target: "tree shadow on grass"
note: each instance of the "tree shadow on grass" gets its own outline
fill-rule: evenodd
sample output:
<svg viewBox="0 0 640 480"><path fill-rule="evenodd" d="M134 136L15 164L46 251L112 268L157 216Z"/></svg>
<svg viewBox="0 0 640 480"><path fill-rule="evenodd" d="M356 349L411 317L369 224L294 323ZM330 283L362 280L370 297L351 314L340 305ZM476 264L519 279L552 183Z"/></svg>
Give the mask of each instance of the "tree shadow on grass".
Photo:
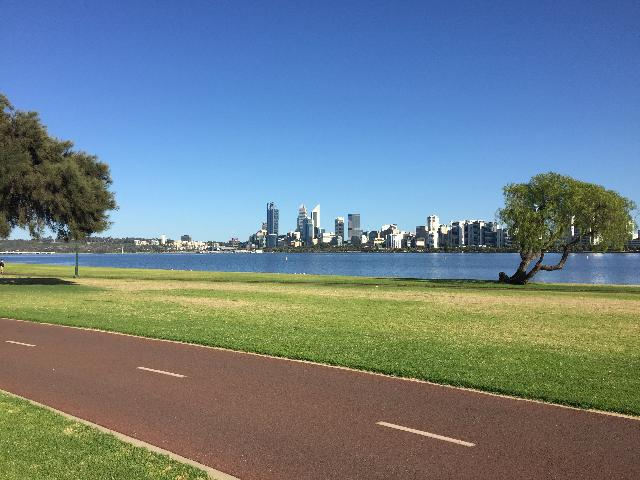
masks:
<svg viewBox="0 0 640 480"><path fill-rule="evenodd" d="M75 282L65 280L57 278L37 277L2 277L0 280L0 285L44 285L48 286L65 285L76 285Z"/></svg>

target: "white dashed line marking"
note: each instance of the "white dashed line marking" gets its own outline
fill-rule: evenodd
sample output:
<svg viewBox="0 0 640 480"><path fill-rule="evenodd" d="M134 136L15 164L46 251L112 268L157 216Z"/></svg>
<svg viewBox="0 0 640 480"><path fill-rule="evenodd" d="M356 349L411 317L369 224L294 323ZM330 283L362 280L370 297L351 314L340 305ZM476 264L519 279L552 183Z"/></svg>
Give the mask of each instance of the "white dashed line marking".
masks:
<svg viewBox="0 0 640 480"><path fill-rule="evenodd" d="M162 374L179 378L185 378L186 376L184 375L170 372L161 370L153 369L145 367L137 367L137 369L145 371L147 371L155 373Z"/></svg>
<svg viewBox="0 0 640 480"><path fill-rule="evenodd" d="M468 447L473 447L476 445L474 443L468 442L461 440L432 433L414 429L402 426L381 421L376 423L378 425L390 428L408 432L444 441Z"/></svg>
<svg viewBox="0 0 640 480"><path fill-rule="evenodd" d="M29 347L35 347L36 345L20 342L16 341L8 340L5 342L7 343L24 346Z"/></svg>

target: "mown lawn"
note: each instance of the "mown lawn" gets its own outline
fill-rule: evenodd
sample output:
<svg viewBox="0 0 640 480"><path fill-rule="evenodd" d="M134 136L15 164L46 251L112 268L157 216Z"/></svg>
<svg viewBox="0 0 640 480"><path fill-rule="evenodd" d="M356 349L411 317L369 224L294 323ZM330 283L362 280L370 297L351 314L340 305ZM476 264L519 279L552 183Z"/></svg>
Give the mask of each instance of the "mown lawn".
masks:
<svg viewBox="0 0 640 480"><path fill-rule="evenodd" d="M209 479L205 473L192 467L181 464L167 457L120 441L113 436L100 432L93 428L67 419L46 409L35 406L23 400L0 393L0 477L4 480L78 480L132 479L141 480L182 480Z"/></svg>
<svg viewBox="0 0 640 480"><path fill-rule="evenodd" d="M578 406L640 415L640 287L616 286L538 285L513 287L478 281L426 281L324 276L82 268L80 279L73 279L71 267L8 264L6 277L0 283L0 316L109 330L320 362Z"/></svg>

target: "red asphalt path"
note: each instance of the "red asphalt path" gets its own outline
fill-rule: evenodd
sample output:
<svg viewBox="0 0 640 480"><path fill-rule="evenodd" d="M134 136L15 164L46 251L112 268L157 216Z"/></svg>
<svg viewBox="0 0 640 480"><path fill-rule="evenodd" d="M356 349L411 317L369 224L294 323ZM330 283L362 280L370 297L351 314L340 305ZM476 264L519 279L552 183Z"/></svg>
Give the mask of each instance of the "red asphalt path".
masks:
<svg viewBox="0 0 640 480"><path fill-rule="evenodd" d="M0 388L178 454L245 480L258 479L406 479L477 478L640 479L640 420L602 414L324 366L170 342L12 320L0 319ZM468 443L472 446L379 425L379 421ZM184 377L142 370L138 367L170 372Z"/></svg>

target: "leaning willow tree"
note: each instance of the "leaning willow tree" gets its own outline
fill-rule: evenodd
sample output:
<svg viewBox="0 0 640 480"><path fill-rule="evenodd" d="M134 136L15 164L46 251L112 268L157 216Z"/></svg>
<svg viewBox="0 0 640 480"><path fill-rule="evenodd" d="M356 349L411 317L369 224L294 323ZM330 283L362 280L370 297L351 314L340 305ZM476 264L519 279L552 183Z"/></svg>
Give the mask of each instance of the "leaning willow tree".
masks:
<svg viewBox="0 0 640 480"><path fill-rule="evenodd" d="M555 271L563 268L571 252L578 245L588 240L594 249L603 251L612 248L620 248L630 239L632 223L632 212L635 208L634 203L616 192L595 184L580 181L555 173L534 175L528 183L510 184L504 187L505 207L499 211L499 217L509 230L514 246L519 250L521 261L513 276L500 271L499 278L501 282L520 285L525 284L540 271ZM548 251L559 251L561 256L558 262L550 265L543 262Z"/></svg>
<svg viewBox="0 0 640 480"><path fill-rule="evenodd" d="M36 112L16 111L6 97L0 93L0 238L6 238L15 227L28 229L32 237L37 238L48 228L60 238L77 242L93 233L104 231L109 225L108 212L116 208L114 194L108 189L112 183L108 166L94 156L81 151L73 150L73 142L60 140L49 135ZM76 256L76 275L78 274L77 255Z"/></svg>

